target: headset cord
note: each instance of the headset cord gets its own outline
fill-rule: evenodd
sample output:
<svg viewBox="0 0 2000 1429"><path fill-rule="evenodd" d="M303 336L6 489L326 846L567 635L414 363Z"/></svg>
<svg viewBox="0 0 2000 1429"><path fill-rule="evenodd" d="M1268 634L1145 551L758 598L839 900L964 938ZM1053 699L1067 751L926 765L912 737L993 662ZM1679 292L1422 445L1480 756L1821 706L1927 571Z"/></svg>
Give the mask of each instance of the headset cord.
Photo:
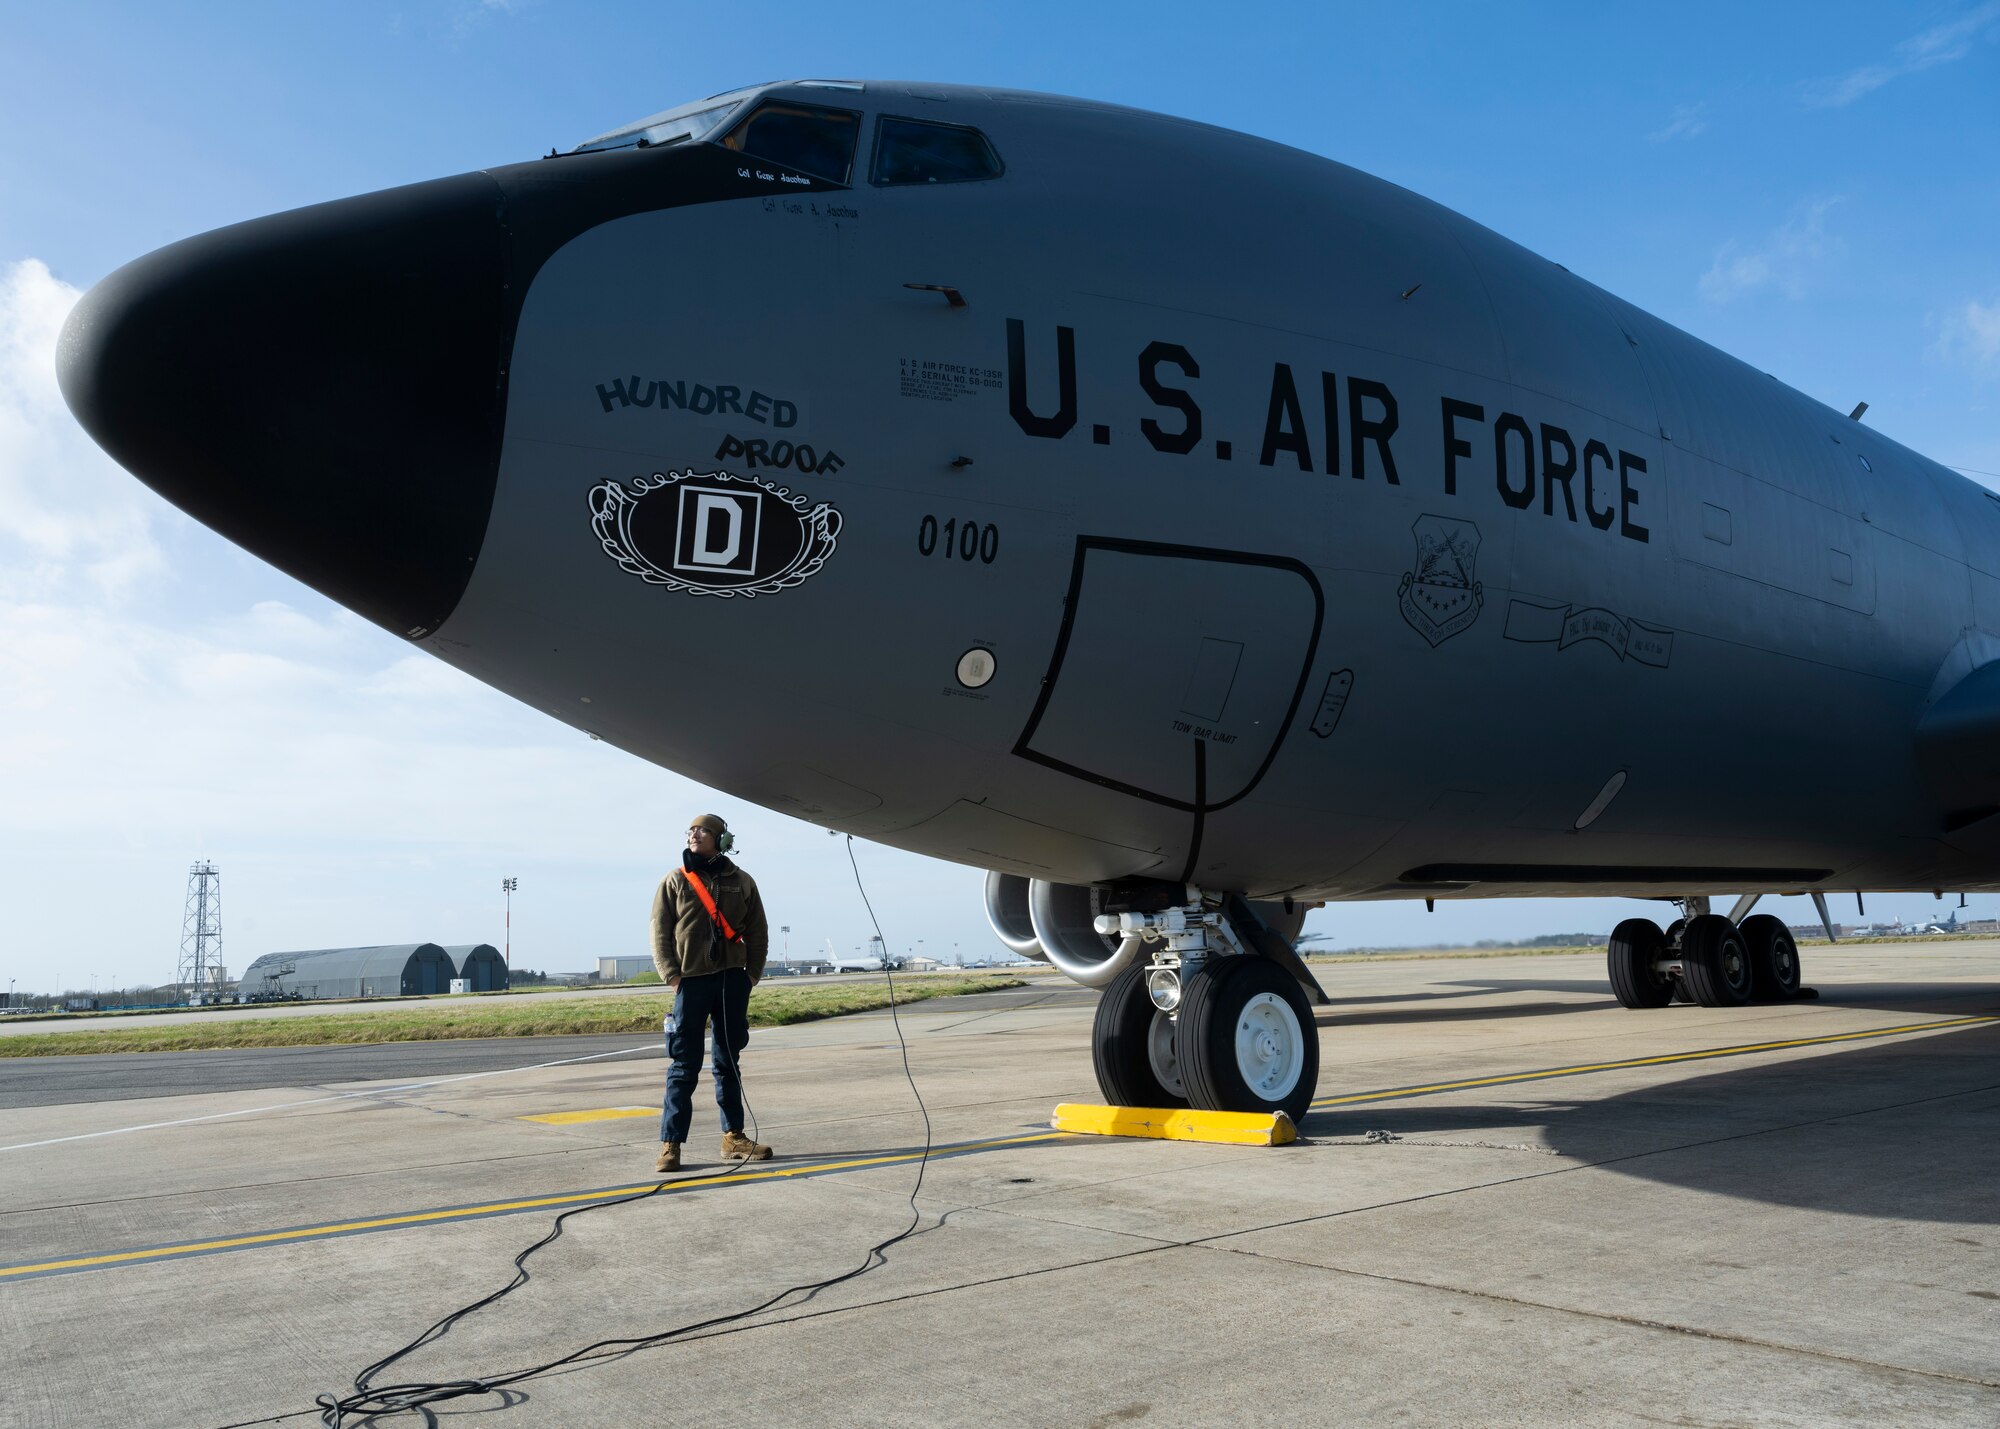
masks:
<svg viewBox="0 0 2000 1429"><path fill-rule="evenodd" d="M903 1070L922 1118L925 1142L908 1200L912 1219L903 1229L871 1246L858 1266L822 1280L790 1286L753 1306L639 1337L603 1339L545 1363L486 1377L451 1381L423 1381L376 1387L372 1377L449 1332L458 1322L509 1295L530 1279L526 1260L559 1238L571 1216L646 1199L677 1183L667 1180L632 1195L573 1208L558 1215L546 1234L514 1256L515 1277L503 1287L444 1316L410 1342L367 1367L356 1376L352 1394L315 1396L323 1426L340 1429L350 1415L365 1418L404 1412L420 1413L428 1426L437 1422L428 1405L464 1397L498 1393L515 1384L585 1360L626 1355L747 1319L772 1308L794 1294L814 1294L856 1278L886 1262L886 1251L915 1233L922 1222L917 1202L932 1149L932 1129L928 1111L910 1068L907 1042L900 1025L887 944L865 889L848 835L847 852L858 890L883 951L883 971L889 988L892 1023L898 1040ZM730 1043L726 1010L715 1032L736 1078L755 1141L759 1128ZM733 1175L751 1164L744 1160L724 1174Z"/></svg>

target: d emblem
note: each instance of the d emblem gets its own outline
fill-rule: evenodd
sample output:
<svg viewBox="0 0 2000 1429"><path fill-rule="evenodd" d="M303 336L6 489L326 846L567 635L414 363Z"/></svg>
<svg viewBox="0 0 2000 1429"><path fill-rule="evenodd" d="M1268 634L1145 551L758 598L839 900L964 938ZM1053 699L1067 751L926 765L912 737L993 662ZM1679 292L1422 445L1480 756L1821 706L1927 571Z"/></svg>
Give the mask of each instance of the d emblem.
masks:
<svg viewBox="0 0 2000 1429"><path fill-rule="evenodd" d="M701 595L754 597L797 585L817 572L834 550L843 519L837 509L762 480L721 471L701 475L691 471L642 477L627 486L614 481L603 482L589 492L592 527L604 552L623 569L649 583Z"/></svg>

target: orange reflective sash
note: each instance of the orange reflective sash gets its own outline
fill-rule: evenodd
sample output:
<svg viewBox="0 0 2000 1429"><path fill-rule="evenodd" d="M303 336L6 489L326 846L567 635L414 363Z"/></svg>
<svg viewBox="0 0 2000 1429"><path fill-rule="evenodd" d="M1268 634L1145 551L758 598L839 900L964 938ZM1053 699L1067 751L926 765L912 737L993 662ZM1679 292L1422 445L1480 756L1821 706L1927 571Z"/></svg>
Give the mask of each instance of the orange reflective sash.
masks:
<svg viewBox="0 0 2000 1429"><path fill-rule="evenodd" d="M721 913L714 898L698 875L691 869L683 867L685 877L712 920L720 928L727 942L738 942L742 939Z"/></svg>

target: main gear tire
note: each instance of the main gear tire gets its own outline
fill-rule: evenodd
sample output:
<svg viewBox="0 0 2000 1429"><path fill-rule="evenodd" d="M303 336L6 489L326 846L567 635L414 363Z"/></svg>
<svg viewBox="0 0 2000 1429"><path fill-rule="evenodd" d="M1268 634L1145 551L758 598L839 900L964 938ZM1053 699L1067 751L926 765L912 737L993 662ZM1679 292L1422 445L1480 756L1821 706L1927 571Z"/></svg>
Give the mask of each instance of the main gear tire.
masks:
<svg viewBox="0 0 2000 1429"><path fill-rule="evenodd" d="M1655 964L1665 944L1665 933L1650 919L1635 918L1622 921L1612 931L1607 947L1607 971L1614 995L1624 1008L1635 1009L1665 1007L1672 999L1676 980L1672 974L1655 971Z"/></svg>
<svg viewBox="0 0 2000 1429"><path fill-rule="evenodd" d="M1134 963L1112 980L1100 997L1093 1029L1093 1062L1099 1086L1109 1105L1130 1107L1181 1108L1190 1104L1177 1057L1177 1029L1174 1021L1154 1005L1147 990L1144 966Z"/></svg>
<svg viewBox="0 0 2000 1429"><path fill-rule="evenodd" d="M1781 920L1772 915L1754 915L1744 920L1739 929L1747 948L1752 976L1753 996L1761 1000L1787 1000L1799 996L1802 976L1801 962L1793 935Z"/></svg>
<svg viewBox="0 0 2000 1429"><path fill-rule="evenodd" d="M1690 919L1684 931L1682 957L1686 985L1695 1002L1704 1007L1738 1006L1749 1002L1753 984L1751 959L1742 934L1727 917L1710 914Z"/></svg>
<svg viewBox="0 0 2000 1429"><path fill-rule="evenodd" d="M1191 1104L1201 1109L1273 1113L1283 1111L1296 1124L1304 1117L1318 1088L1319 1032L1304 990L1293 976L1261 956L1244 955L1210 959L1193 978L1184 978L1184 994L1178 1021L1180 1064Z"/></svg>

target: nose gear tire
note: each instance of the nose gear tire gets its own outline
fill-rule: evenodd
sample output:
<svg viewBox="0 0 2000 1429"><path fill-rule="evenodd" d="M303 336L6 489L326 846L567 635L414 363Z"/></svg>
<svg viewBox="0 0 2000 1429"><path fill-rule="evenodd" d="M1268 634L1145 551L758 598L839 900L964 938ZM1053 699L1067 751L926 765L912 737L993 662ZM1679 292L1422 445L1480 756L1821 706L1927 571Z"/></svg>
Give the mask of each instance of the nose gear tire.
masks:
<svg viewBox="0 0 2000 1429"><path fill-rule="evenodd" d="M1101 995L1093 1029L1093 1061L1098 1083L1107 1103L1117 1106L1177 1108L1189 1105L1179 1068L1174 1024L1152 1002L1145 983L1146 967L1135 962L1112 980ZM1162 1027L1164 1023L1171 1053L1161 1046Z"/></svg>
<svg viewBox="0 0 2000 1429"><path fill-rule="evenodd" d="M1304 1117L1316 1093L1319 1069L1319 1040L1309 1001L1297 980L1267 959L1253 955L1212 958L1193 978L1184 977L1184 997L1178 1021L1180 1066L1191 1104L1200 1109L1257 1112L1285 1112L1296 1124Z"/></svg>

